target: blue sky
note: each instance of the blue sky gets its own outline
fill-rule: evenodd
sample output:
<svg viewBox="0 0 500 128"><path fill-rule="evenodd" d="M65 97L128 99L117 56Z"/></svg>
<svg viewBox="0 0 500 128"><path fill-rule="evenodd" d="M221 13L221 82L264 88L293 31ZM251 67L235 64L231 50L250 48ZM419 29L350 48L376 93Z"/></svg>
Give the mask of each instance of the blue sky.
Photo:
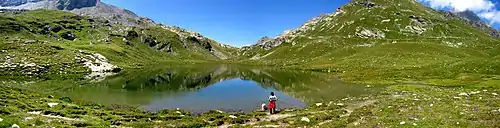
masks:
<svg viewBox="0 0 500 128"><path fill-rule="evenodd" d="M102 0L103 2L115 5L119 7L131 10L141 16L148 17L159 23L170 25L174 25L194 31L225 44L229 44L235 46L239 46L253 44L259 39L264 36L268 36L273 37L280 34L286 30L296 28L308 20L321 14L333 12L339 7L350 1L348 0L316 0L312 1L298 0ZM457 8L458 10L469 9L473 10L490 23L500 23L500 12L497 7L498 0L418 0L438 9L442 9ZM498 24L494 25L498 28Z"/></svg>
<svg viewBox="0 0 500 128"><path fill-rule="evenodd" d="M141 16L149 17L159 23L170 25L174 25L195 31L222 43L237 46L253 44L259 39L264 36L269 36L273 37L280 34L286 30L296 28L308 20L321 14L335 11L339 7L347 3L347 0L315 0L314 2L301 0L102 0L103 2L115 5L119 7L131 10Z"/></svg>

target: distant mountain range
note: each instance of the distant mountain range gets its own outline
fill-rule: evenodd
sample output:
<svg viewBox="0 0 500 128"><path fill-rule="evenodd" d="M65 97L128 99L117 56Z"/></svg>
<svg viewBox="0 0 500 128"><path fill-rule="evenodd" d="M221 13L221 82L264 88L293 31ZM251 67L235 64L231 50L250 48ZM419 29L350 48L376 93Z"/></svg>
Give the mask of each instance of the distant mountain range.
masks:
<svg viewBox="0 0 500 128"><path fill-rule="evenodd" d="M198 33L174 26L158 24L147 18L138 16L130 11L106 4L98 0L0 0L1 9L19 11L24 14L3 12L0 18L1 35L10 38L0 39L3 42L28 42L25 46L14 43L5 43L6 54L10 58L14 53L25 55L33 54L26 51L20 51L17 47L41 48L30 42L38 40L46 47L55 47L71 54L71 50L87 50L103 54L122 67L133 67L146 62L167 61L171 62L194 61L212 61L229 60L233 62L248 64L265 65L328 71L346 73L345 75L358 75L349 72L378 73L373 77L402 76L412 78L436 74L455 75L449 73L464 72L471 72L489 74L500 74L494 68L500 69L494 58L500 57L500 36L499 32L481 19L471 11L454 13L435 10L414 0L354 0L330 13L313 18L296 29L288 30L276 37L264 37L252 46L237 48L219 43ZM69 58L59 59L63 64L76 55L72 54L63 55ZM43 62L49 55L39 54L37 62ZM16 59L8 58L8 66L27 62L9 62ZM70 13L50 10L62 10L74 13L84 17L75 16ZM411 68L415 73L400 72ZM50 53L54 51L44 48L45 52Z"/></svg>

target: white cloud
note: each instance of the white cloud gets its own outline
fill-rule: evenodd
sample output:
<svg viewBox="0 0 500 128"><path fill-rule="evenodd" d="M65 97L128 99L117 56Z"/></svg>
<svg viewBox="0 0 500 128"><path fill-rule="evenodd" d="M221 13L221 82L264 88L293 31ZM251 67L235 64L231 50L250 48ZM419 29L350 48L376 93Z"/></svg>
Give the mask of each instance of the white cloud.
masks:
<svg viewBox="0 0 500 128"><path fill-rule="evenodd" d="M479 15L481 17L486 19L492 23L500 23L500 10L496 9L495 6L496 4L489 0L417 0L419 1L427 4L434 8L439 9L452 9L456 11L462 11L469 10L473 11Z"/></svg>

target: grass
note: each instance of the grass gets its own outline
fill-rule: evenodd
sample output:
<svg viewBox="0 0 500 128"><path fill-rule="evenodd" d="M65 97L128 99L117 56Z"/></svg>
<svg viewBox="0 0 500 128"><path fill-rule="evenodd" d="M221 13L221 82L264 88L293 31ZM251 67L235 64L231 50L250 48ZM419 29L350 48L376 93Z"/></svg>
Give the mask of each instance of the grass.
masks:
<svg viewBox="0 0 500 128"><path fill-rule="evenodd" d="M136 27L131 27L119 25L108 25L105 20L97 18L83 17L69 12L50 10L36 10L24 12L19 14L9 13L2 13L0 16L1 33L0 46L0 61L12 64L26 64L33 63L42 67L45 69L35 68L43 71L38 71L34 73L18 67L11 70L1 69L2 78L9 79L31 79L35 78L42 79L77 79L88 73L88 69L83 68L83 65L76 62L74 58L78 56L84 56L79 52L82 50L89 53L98 53L104 55L113 64L123 68L140 68L146 65L153 65L159 63L179 63L177 64L203 62L209 60L218 60L218 58L205 48L211 45L223 54L227 54L235 50L229 47L225 48L216 42L193 41L185 40L176 33L164 29L157 25ZM76 39L71 41L63 38L68 34L72 34Z"/></svg>
<svg viewBox="0 0 500 128"><path fill-rule="evenodd" d="M335 15L326 15L323 19L290 37L278 47L268 50L258 47L251 47L244 49L226 48L211 40L185 39L173 32L163 29L159 26L143 27L130 27L118 25L109 25L100 19L92 19L61 11L42 10L30 11L18 14L2 13L0 17L0 51L0 62L26 65L32 63L36 64L35 68L17 67L0 69L0 79L19 81L39 81L35 83L5 83L1 86L0 111L0 127L9 127L15 124L25 127L108 127L112 126L135 127L212 127L224 125L239 127L266 126L291 127L313 126L326 127L500 127L498 94L500 81L499 41L459 19L444 17L441 13L411 0L371 0L377 6L370 8L353 2L364 2L364 0L355 0L349 4L340 8L346 13ZM181 110L165 110L158 113L145 112L134 107L122 105L105 105L46 94L72 88L66 85L88 85L88 82L80 82L81 78L90 71L73 60L81 54L80 50L104 55L114 64L126 69L145 68L150 65L161 64L181 65L195 63L209 64L230 63L238 63L246 65L271 66L287 69L299 69L292 72L268 71L271 75L256 73L243 68L239 75L257 81L273 81L286 84L280 85L263 85L291 92L297 97L314 97L318 95L331 92L313 87L299 85L321 85L321 88L332 88L329 84L339 82L330 77L339 76L344 82L375 85L381 84L387 85L382 92L364 96L359 95L341 100L329 102L333 96L323 98L326 105L318 106L313 105L305 109L285 111L279 114L289 117L266 120L270 117L261 112L245 114L239 113L221 113L217 111L211 111L201 115L192 115ZM174 86L156 86L163 84L153 82L146 88L154 90L178 89L191 84L184 81L184 77L189 76L196 81L210 86L210 81L205 81L214 72L206 69L200 74L191 74L187 71L179 69L173 79ZM110 77L112 82L121 83L123 79L141 81L159 77L156 73L133 72L122 72L123 77ZM364 29L384 31L385 39L365 39L356 37L356 33ZM221 61L209 50L210 48L235 59ZM419 34L406 30L406 27L416 25L425 28L424 32ZM72 41L61 38L71 32L77 39ZM317 73L304 74L304 70L330 73L325 75ZM414 17L421 17L425 23L418 23ZM229 77L234 74L223 74L215 78ZM46 103L60 103L54 107L49 107ZM311 76L325 79L311 79L303 78ZM40 110L40 115L27 113ZM128 86L130 90L140 87ZM301 121L304 117L310 121ZM389 19L388 23L380 22Z"/></svg>

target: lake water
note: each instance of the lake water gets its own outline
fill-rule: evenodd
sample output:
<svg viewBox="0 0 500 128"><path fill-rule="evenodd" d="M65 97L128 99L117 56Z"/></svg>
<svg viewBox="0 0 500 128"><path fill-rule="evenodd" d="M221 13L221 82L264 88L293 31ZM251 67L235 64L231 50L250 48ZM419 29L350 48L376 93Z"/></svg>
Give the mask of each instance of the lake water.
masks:
<svg viewBox="0 0 500 128"><path fill-rule="evenodd" d="M138 70L127 70L117 75L109 77L103 81L90 85L76 87L65 91L63 95L68 95L73 98L94 101L107 104L120 104L135 105L145 110L154 111L158 111L164 109L174 109L178 108L196 113L210 110L237 111L249 112L260 109L261 103L266 103L270 92L275 92L279 99L277 103L278 108L301 108L316 102L327 102L351 96L356 96L373 92L375 88L367 88L362 85L353 85L345 84L333 75L315 72L288 70L260 67L251 67L231 65L201 65L169 66L164 65Z"/></svg>

